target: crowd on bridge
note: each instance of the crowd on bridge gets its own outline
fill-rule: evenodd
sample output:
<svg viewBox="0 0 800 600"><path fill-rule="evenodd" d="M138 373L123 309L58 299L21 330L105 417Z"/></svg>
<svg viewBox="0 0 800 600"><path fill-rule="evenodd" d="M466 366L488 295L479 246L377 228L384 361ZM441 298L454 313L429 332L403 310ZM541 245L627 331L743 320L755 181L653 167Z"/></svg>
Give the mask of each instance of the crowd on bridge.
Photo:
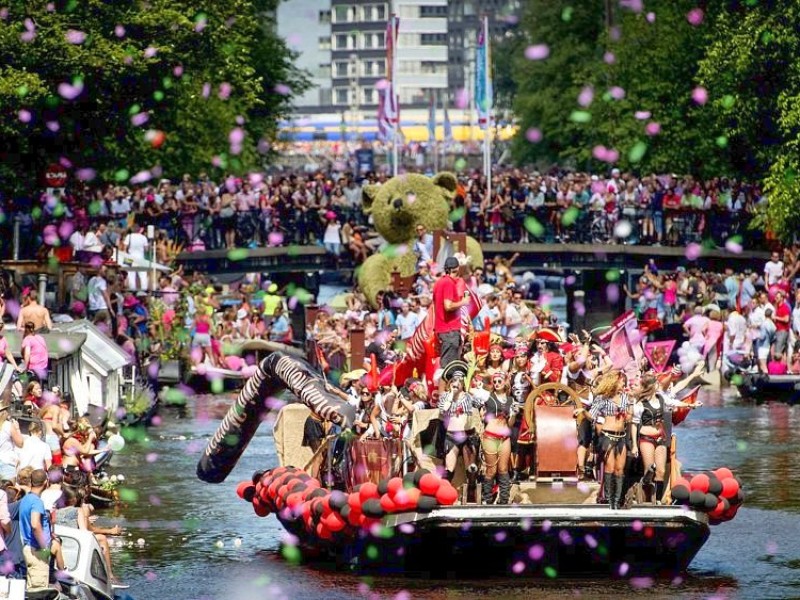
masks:
<svg viewBox="0 0 800 600"><path fill-rule="evenodd" d="M383 183L387 175L371 172L360 178L350 172L333 170L310 175L280 174L230 177L214 183L206 174L134 185L77 185L43 194L39 200L6 199L3 207L4 253L10 257L14 226L20 227L20 252L23 257L44 256L56 245L74 252L103 252L105 248L122 246L134 254L155 247L158 259L166 261L170 240L184 249L213 249L316 244L359 262L383 244L371 226L362 204L362 185ZM700 180L690 176L662 175L637 176L614 169L605 175L559 171L547 173L512 168L494 174L490 187L480 173L460 174L458 192L451 206L452 229L467 232L481 242L548 242L642 244L680 246L709 239L721 247L731 238L749 249L769 245L773 242L748 226L764 198L758 186L723 178ZM131 237L131 233L145 233L152 224L152 240Z"/></svg>

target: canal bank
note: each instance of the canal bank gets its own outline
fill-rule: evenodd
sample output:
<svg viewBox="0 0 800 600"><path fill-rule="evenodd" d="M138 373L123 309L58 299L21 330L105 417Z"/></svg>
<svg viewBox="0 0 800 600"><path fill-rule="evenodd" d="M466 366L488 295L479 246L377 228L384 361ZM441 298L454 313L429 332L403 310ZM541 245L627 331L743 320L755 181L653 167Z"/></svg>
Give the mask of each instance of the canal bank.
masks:
<svg viewBox="0 0 800 600"><path fill-rule="evenodd" d="M259 519L235 494L235 482L249 478L253 471L278 465L268 425L262 427L227 482L217 485L203 484L194 475L197 460L231 401L220 396L191 398L183 419L167 411L160 425L147 431L147 441L132 442L113 460L139 498L121 510L132 546L113 549L121 573L137 600L173 599L326 598L380 597L385 598L472 598L476 597L513 598L635 597L641 594L640 587L652 588L659 598L795 598L800 592L800 550L796 541L797 520L800 513L800 498L792 484L800 435L800 408L778 404L751 406L711 391L704 398L705 406L691 415L679 429L679 457L687 471L697 471L725 464L737 469L750 495L735 521L717 527L685 577L672 581L627 580L605 581L569 581L555 580L433 581L410 578L363 577L312 566L293 566L279 554L283 530L274 518Z"/></svg>

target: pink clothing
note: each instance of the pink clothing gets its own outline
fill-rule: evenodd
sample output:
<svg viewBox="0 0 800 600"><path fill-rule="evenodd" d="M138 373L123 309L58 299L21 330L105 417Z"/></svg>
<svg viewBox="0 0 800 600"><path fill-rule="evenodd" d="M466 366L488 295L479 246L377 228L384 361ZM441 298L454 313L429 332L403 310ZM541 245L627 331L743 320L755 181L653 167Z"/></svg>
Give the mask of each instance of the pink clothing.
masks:
<svg viewBox="0 0 800 600"><path fill-rule="evenodd" d="M677 302L677 285L675 281L670 281L666 284L663 295L663 300L664 304L670 306L674 306Z"/></svg>
<svg viewBox="0 0 800 600"><path fill-rule="evenodd" d="M6 358L6 354L8 349L8 340L3 336L0 340L0 365L4 364Z"/></svg>
<svg viewBox="0 0 800 600"><path fill-rule="evenodd" d="M709 320L705 335L705 344L703 354L706 355L717 345L723 334L724 329L724 325L721 321Z"/></svg>
<svg viewBox="0 0 800 600"><path fill-rule="evenodd" d="M210 325L209 321L200 319L195 322L195 333L206 334L210 333Z"/></svg>
<svg viewBox="0 0 800 600"><path fill-rule="evenodd" d="M694 315L685 322L684 326L688 331L690 344L699 349L704 348L706 343L705 330L710 320L706 317L702 315Z"/></svg>
<svg viewBox="0 0 800 600"><path fill-rule="evenodd" d="M25 348L29 348L30 353L28 365L28 369L32 371L41 377L46 374L49 360L48 353L45 341L43 337L37 334L26 336L22 341L21 346L23 356Z"/></svg>

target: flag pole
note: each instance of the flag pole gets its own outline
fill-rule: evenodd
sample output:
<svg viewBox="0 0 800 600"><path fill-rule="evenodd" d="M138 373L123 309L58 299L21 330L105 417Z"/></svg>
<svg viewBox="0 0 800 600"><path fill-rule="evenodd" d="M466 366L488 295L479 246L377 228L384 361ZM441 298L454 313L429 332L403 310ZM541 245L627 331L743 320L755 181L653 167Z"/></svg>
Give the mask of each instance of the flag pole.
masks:
<svg viewBox="0 0 800 600"><path fill-rule="evenodd" d="M491 202L491 177L492 173L491 162L491 132L493 105L493 91L491 87L491 58L488 16L484 15L483 20L483 32L485 48L486 63L484 73L484 82L486 98L486 124L484 132L484 171L486 179L487 202Z"/></svg>
<svg viewBox="0 0 800 600"><path fill-rule="evenodd" d="M397 40L398 28L396 15L392 15L391 38L392 36L391 79L391 86L392 100L395 104L396 108L396 119L393 130L393 176L398 176L398 164L399 156L398 145L400 120L399 115L400 111L399 102L399 96L396 85L397 68L398 62L397 58L398 54Z"/></svg>

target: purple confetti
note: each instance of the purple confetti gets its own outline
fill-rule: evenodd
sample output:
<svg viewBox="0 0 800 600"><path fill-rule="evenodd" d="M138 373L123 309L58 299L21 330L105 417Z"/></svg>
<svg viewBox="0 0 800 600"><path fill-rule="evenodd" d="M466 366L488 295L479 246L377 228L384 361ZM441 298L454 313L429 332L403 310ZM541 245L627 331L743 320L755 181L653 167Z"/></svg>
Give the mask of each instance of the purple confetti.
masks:
<svg viewBox="0 0 800 600"><path fill-rule="evenodd" d="M131 116L131 123L135 126L141 126L148 122L149 118L149 113L145 112L140 112Z"/></svg>
<svg viewBox="0 0 800 600"><path fill-rule="evenodd" d="M542 133L540 129L536 128L529 128L526 132L526 138L529 142L534 143L539 143L542 139Z"/></svg>
<svg viewBox="0 0 800 600"><path fill-rule="evenodd" d="M512 572L516 574L520 574L525 570L525 566L524 562L520 561L517 561L512 567Z"/></svg>
<svg viewBox="0 0 800 600"><path fill-rule="evenodd" d="M47 129L54 133L59 131L60 129L60 123L57 121L47 121L46 124Z"/></svg>
<svg viewBox="0 0 800 600"><path fill-rule="evenodd" d="M82 31L70 29L65 34L65 38L67 42L71 44L78 45L83 44L86 38L86 34Z"/></svg>
<svg viewBox="0 0 800 600"><path fill-rule="evenodd" d="M650 136L654 136L659 134L661 130L661 125L657 122L651 122L646 125L645 130L646 134Z"/></svg>
<svg viewBox="0 0 800 600"><path fill-rule="evenodd" d="M291 89L288 85L280 83L275 86L274 90L277 94L287 96L291 94Z"/></svg>
<svg viewBox="0 0 800 600"><path fill-rule="evenodd" d="M69 100L74 100L82 93L83 89L83 83L79 81L75 84L71 84L64 82L58 85L58 92L64 99Z"/></svg>
<svg viewBox="0 0 800 600"><path fill-rule="evenodd" d="M609 89L609 93L613 99L618 100L622 100L625 96L625 91L622 87L618 86L614 86Z"/></svg>
<svg viewBox="0 0 800 600"><path fill-rule="evenodd" d="M649 111L637 111L634 113L634 117L638 120L645 120L649 119L652 115L653 114Z"/></svg>
<svg viewBox="0 0 800 600"><path fill-rule="evenodd" d="M76 176L79 180L87 182L92 180L96 178L96 171L91 168L81 168L76 171ZM157 363L151 363L153 364L157 367Z"/></svg>
<svg viewBox="0 0 800 600"><path fill-rule="evenodd" d="M469 102L469 94L466 88L460 88L456 90L455 99L455 104L456 108L463 109L467 107Z"/></svg>
<svg viewBox="0 0 800 600"><path fill-rule="evenodd" d="M584 539L586 544L588 547L593 549L597 547L598 543L595 537L591 534L586 534Z"/></svg>
<svg viewBox="0 0 800 600"><path fill-rule="evenodd" d="M123 38L126 34L126 30L124 26L120 24L119 24L115 26L114 32L115 36L119 38Z"/></svg>
<svg viewBox="0 0 800 600"><path fill-rule="evenodd" d="M685 253L686 258L690 261L694 261L698 259L702 252L702 246L697 243L691 243L687 245Z"/></svg>
<svg viewBox="0 0 800 600"><path fill-rule="evenodd" d="M647 577L634 577L630 579L631 586L636 589L644 589L651 588L654 582L653 578Z"/></svg>
<svg viewBox="0 0 800 600"><path fill-rule="evenodd" d="M156 48L152 46L148 46L143 52L143 56L146 58L152 58L156 56L157 52L157 48Z"/></svg>
<svg viewBox="0 0 800 600"><path fill-rule="evenodd" d="M134 185L139 185L148 181L153 177L151 172L147 170L144 170L137 173L130 178L130 183Z"/></svg>
<svg viewBox="0 0 800 600"><path fill-rule="evenodd" d="M220 84L218 92L218 97L223 100L227 100L230 96L232 89L230 83L225 82Z"/></svg>
<svg viewBox="0 0 800 600"><path fill-rule="evenodd" d="M578 104L583 107L588 107L592 102L594 98L594 88L591 86L584 86L579 94L578 99Z"/></svg>
<svg viewBox="0 0 800 600"><path fill-rule="evenodd" d="M728 239L725 243L726 250L734 254L741 254L743 250L743 245L734 239Z"/></svg>
<svg viewBox="0 0 800 600"><path fill-rule="evenodd" d="M656 16L654 12L648 12L646 15L646 20L651 24L655 22L656 18Z"/></svg>
<svg viewBox="0 0 800 600"><path fill-rule="evenodd" d="M624 562L622 563L621 563L618 569L618 573L620 577L625 577L629 571L629 567L628 563Z"/></svg>
<svg viewBox="0 0 800 600"><path fill-rule="evenodd" d="M201 94L203 98L209 98L209 97L211 93L211 84L209 83L204 83Z"/></svg>
<svg viewBox="0 0 800 600"><path fill-rule="evenodd" d="M686 17L688 22L693 26L698 26L702 24L704 19L704 11L700 8L694 8L688 12Z"/></svg>
<svg viewBox="0 0 800 600"><path fill-rule="evenodd" d="M544 555L545 551L543 546L539 544L535 544L529 549L528 554L529 558L534 561L539 561Z"/></svg>
<svg viewBox="0 0 800 600"><path fill-rule="evenodd" d="M182 65L178 65L173 68L173 75L178 78L182 77L184 70L183 66Z"/></svg>
<svg viewBox="0 0 800 600"><path fill-rule="evenodd" d="M24 109L20 109L18 113L18 118L21 122L25 123L29 123L32 119L32 113L28 110Z"/></svg>
<svg viewBox="0 0 800 600"><path fill-rule="evenodd" d="M616 61L616 57L614 53L612 52L608 51L604 53L603 59L605 63L610 65L615 63Z"/></svg>
<svg viewBox="0 0 800 600"><path fill-rule="evenodd" d="M538 44L527 47L524 53L526 59L531 60L541 60L545 59L549 56L550 52L549 46L545 44Z"/></svg>
<svg viewBox="0 0 800 600"><path fill-rule="evenodd" d="M708 100L708 91L703 86L697 86L692 92L692 97L693 101L697 104L702 105L706 104Z"/></svg>
<svg viewBox="0 0 800 600"><path fill-rule="evenodd" d="M606 286L606 295L607 299L610 303L614 303L618 302L619 298L619 285L612 283Z"/></svg>
<svg viewBox="0 0 800 600"><path fill-rule="evenodd" d="M245 134L244 130L238 127L231 130L229 134L229 143L233 145L234 144L240 144L243 142Z"/></svg>

